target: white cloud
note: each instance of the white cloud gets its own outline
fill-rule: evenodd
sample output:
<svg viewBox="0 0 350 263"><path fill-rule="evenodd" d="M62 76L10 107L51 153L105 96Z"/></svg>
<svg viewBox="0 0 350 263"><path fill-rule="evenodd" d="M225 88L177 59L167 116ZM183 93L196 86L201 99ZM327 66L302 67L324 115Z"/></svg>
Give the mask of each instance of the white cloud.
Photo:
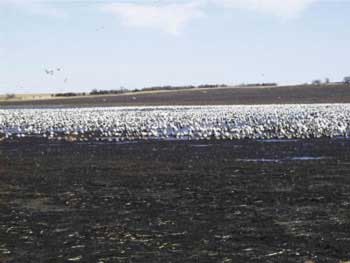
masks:
<svg viewBox="0 0 350 263"><path fill-rule="evenodd" d="M0 8L11 8L19 10L28 14L35 15L53 17L65 17L66 13L61 9L59 9L55 7L47 1L47 2L43 1L23 0L0 0Z"/></svg>
<svg viewBox="0 0 350 263"><path fill-rule="evenodd" d="M214 4L228 8L233 8L246 9L258 12L277 16L283 19L287 19L294 18L298 16L306 9L319 0L209 0Z"/></svg>
<svg viewBox="0 0 350 263"><path fill-rule="evenodd" d="M182 31L186 25L196 18L202 17L204 14L201 9L201 6L197 3L191 2L189 3L167 4L158 5L144 4L118 3L103 5L103 10L119 17L124 25L131 27L150 28L164 31L164 32L176 35Z"/></svg>
<svg viewBox="0 0 350 263"><path fill-rule="evenodd" d="M276 16L283 20L293 19L297 17L314 3L321 0L188 0L180 3L166 4L162 4L130 3L115 3L107 4L102 7L103 11L113 14L120 18L121 22L124 26L144 28L150 28L176 35L180 33L193 19L202 17L209 12L211 4L220 8L237 9L243 9L262 14Z"/></svg>

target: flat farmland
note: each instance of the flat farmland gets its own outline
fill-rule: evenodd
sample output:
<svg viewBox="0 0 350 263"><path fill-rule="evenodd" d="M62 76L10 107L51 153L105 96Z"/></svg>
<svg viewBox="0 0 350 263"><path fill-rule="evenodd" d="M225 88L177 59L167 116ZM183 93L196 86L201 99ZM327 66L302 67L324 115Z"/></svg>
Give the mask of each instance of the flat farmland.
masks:
<svg viewBox="0 0 350 263"><path fill-rule="evenodd" d="M181 141L177 142L151 141L120 143L71 143L21 139L22 140L0 143L0 262L234 262L304 262L309 259L318 262L338 262L350 259L349 233L350 229L350 141L325 139L316 140L258 141L251 140L229 141Z"/></svg>
<svg viewBox="0 0 350 263"><path fill-rule="evenodd" d="M16 101L8 101L4 100L0 101L0 106L4 107L19 106L37 107L39 106L43 107L47 106L54 107L81 107L104 106L146 106L169 105L236 105L275 104L325 103L350 103L350 85L338 85L316 86L306 85L308 86L265 87L229 88L203 89L193 89L187 90L165 91L140 92L116 95L86 96L82 97L58 98Z"/></svg>

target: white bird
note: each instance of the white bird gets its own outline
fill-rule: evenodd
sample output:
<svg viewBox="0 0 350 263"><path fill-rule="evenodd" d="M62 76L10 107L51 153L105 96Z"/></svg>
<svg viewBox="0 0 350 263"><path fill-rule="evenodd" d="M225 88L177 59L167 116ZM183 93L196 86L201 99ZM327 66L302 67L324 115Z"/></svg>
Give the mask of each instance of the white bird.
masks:
<svg viewBox="0 0 350 263"><path fill-rule="evenodd" d="M54 70L45 69L45 73L48 75L49 75L53 76L54 74Z"/></svg>
<svg viewBox="0 0 350 263"><path fill-rule="evenodd" d="M288 139L292 138L347 137L350 133L350 105L344 104L335 104L333 105L295 105L291 108L287 105L247 106L204 106L198 107L194 106L182 107L177 106L171 107L137 107L66 109L0 109L0 138L10 139L15 137L32 136L48 137L52 139L77 137L76 139L81 141L109 138L116 140L133 140L153 138L162 139L170 138L185 139L246 139Z"/></svg>

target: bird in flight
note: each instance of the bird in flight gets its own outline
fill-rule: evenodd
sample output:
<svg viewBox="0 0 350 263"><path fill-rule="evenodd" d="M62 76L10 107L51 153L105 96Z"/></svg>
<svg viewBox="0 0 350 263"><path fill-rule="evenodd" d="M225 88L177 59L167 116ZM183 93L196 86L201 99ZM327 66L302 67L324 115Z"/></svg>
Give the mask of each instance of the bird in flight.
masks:
<svg viewBox="0 0 350 263"><path fill-rule="evenodd" d="M45 69L45 73L48 75L49 75L53 76L54 74L54 70Z"/></svg>

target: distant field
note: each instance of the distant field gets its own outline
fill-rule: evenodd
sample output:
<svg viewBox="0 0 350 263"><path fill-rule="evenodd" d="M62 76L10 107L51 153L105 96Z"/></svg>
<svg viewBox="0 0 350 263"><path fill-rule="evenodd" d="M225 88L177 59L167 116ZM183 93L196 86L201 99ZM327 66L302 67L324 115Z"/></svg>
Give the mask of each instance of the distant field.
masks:
<svg viewBox="0 0 350 263"><path fill-rule="evenodd" d="M54 98L50 95L52 94L17 94L13 96L7 95L0 95L0 102L5 101L9 102L18 101L27 101L38 100Z"/></svg>
<svg viewBox="0 0 350 263"><path fill-rule="evenodd" d="M0 98L0 106L52 106L75 107L98 106L145 106L168 105L221 105L225 104L229 105L252 104L284 104L307 103L350 103L350 85L339 85L317 86L309 85L305 86L265 87L233 88L194 89L186 90L164 91L141 92L113 95L90 96L63 98L38 97L31 99L29 95L21 100L5 100Z"/></svg>

